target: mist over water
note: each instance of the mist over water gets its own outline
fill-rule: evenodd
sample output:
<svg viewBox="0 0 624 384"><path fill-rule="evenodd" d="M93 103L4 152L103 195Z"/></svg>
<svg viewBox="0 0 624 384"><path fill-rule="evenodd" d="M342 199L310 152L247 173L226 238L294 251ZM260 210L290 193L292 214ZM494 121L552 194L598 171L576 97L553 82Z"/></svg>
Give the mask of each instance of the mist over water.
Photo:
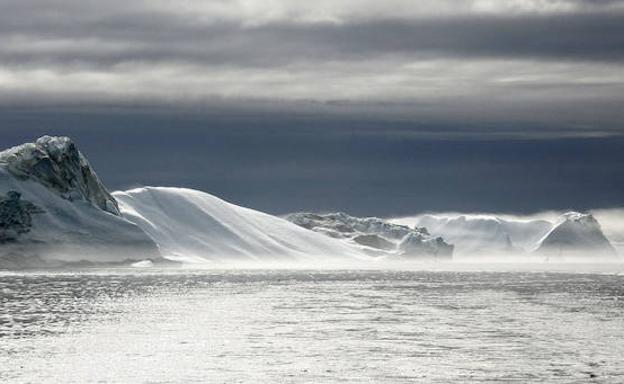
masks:
<svg viewBox="0 0 624 384"><path fill-rule="evenodd" d="M624 342L624 268L617 264L513 264L427 263L405 268L377 270L312 269L228 270L175 268L62 270L0 273L0 381L84 383L154 382L165 383L194 382L272 382L295 383L369 382L402 383L421 381L436 383L461 382L621 382L624 378Z"/></svg>

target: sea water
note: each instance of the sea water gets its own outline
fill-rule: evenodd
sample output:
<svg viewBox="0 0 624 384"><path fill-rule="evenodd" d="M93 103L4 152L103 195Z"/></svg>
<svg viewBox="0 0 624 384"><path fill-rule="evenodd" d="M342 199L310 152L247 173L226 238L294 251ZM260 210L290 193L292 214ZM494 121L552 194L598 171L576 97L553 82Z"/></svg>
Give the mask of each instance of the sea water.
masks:
<svg viewBox="0 0 624 384"><path fill-rule="evenodd" d="M624 277L614 273L595 273L530 271L274 270L145 270L121 269L42 272L0 273L0 383L413 383L507 382L516 383L624 383Z"/></svg>

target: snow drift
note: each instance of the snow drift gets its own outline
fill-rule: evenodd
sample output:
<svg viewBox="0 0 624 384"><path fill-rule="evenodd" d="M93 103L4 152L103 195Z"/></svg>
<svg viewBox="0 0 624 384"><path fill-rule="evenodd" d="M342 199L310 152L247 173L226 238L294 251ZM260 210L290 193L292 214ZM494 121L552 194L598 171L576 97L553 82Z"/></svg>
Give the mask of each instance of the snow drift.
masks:
<svg viewBox="0 0 624 384"><path fill-rule="evenodd" d="M146 187L122 192L116 192L112 194L118 202L123 216L140 227L158 244L163 255L169 259L186 262L203 262L207 261L225 263L236 261L241 262L300 261L311 262L329 258L336 259L369 259L364 253L342 242L302 228L280 218L254 210L234 205L209 194L195 190L179 188Z"/></svg>

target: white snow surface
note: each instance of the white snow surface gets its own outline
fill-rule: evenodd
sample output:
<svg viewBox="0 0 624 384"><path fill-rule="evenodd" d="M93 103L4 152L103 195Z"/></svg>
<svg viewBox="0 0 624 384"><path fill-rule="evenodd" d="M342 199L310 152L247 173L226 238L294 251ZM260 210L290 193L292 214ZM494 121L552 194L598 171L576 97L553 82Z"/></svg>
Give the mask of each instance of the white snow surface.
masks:
<svg viewBox="0 0 624 384"><path fill-rule="evenodd" d="M112 194L119 204L123 217L138 225L157 243L163 256L172 260L184 262L214 262L218 263L241 262L299 261L311 262L329 259L370 259L358 249L338 240L307 230L278 217L232 204L207 193L191 189L164 187L144 187Z"/></svg>
<svg viewBox="0 0 624 384"><path fill-rule="evenodd" d="M592 215L599 221L603 232L607 238L616 250L616 251L620 256L624 255L624 209L620 208L611 208L609 209L600 209L591 211Z"/></svg>

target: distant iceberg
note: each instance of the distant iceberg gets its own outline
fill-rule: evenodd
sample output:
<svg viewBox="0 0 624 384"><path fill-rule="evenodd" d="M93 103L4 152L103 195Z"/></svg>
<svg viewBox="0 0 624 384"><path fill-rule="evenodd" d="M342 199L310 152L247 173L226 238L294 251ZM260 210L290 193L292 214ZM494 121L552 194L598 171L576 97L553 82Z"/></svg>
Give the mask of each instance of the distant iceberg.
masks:
<svg viewBox="0 0 624 384"><path fill-rule="evenodd" d="M500 254L498 255L516 254L532 250L537 242L550 230L552 224L543 220L532 220L528 221L510 220L490 215L423 215L413 219L413 225L420 227L425 227L434 235L441 236L456 246L456 253L462 255Z"/></svg>
<svg viewBox="0 0 624 384"><path fill-rule="evenodd" d="M405 259L427 259L450 260L453 254L453 245L446 243L443 238L430 235L426 228L411 228L407 226L390 223L382 219L373 217L363 218L354 217L343 213L318 214L312 213L295 213L286 216L286 219L300 226L336 239L341 239L354 246L358 246L371 255L396 256Z"/></svg>
<svg viewBox="0 0 624 384"><path fill-rule="evenodd" d="M486 256L505 257L522 256L554 260L567 258L600 259L617 257L617 253L603 232L598 221L589 213L567 212L554 220L513 218L479 214L429 214L391 220L397 223L408 224L418 227L425 227L434 235L443 237L455 246L456 255L463 257L482 257Z"/></svg>
<svg viewBox="0 0 624 384"><path fill-rule="evenodd" d="M546 256L550 258L585 258L589 256L593 258L612 258L616 257L616 251L604 234L600 225L593 215L574 212L569 212L562 215L554 224L551 230L541 239L535 252Z"/></svg>

